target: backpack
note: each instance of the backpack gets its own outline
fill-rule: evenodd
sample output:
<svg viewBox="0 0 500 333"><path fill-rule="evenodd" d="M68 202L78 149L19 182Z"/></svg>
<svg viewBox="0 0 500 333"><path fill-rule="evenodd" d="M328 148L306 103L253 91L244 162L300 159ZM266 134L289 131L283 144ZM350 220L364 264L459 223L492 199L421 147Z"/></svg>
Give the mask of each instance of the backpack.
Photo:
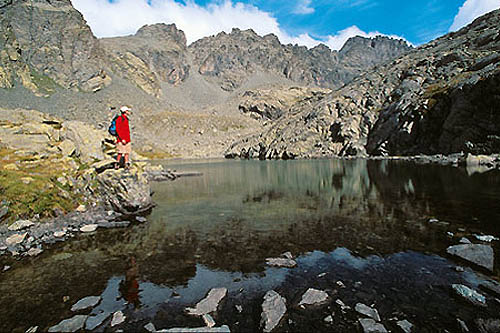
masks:
<svg viewBox="0 0 500 333"><path fill-rule="evenodd" d="M108 131L112 136L118 136L118 134L116 130L116 121L119 116L120 115L116 115L112 120L109 126Z"/></svg>

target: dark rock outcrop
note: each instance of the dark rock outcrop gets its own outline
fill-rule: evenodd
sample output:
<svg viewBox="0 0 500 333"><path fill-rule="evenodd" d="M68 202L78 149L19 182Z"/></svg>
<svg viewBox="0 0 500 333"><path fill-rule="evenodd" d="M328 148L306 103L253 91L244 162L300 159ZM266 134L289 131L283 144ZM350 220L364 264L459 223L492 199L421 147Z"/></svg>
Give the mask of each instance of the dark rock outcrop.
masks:
<svg viewBox="0 0 500 333"><path fill-rule="evenodd" d="M450 153L465 151L477 154L490 154L500 152L499 142L500 132L500 114L494 105L500 97L500 59L497 55L500 45L500 9L477 19L470 25L455 33L449 34L416 49L387 64L375 67L355 79L349 84L323 97L312 96L300 99L284 113L288 115L277 120L263 132L236 142L228 150L226 156L251 158L257 155L247 153L257 151L259 157L275 158L335 156L398 155Z"/></svg>

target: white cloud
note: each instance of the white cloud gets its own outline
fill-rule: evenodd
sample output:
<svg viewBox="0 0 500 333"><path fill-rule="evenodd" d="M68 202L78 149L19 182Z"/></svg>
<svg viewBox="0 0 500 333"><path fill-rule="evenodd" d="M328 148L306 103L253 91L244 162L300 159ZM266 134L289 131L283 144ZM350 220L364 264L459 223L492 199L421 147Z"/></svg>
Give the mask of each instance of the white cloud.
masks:
<svg viewBox="0 0 500 333"><path fill-rule="evenodd" d="M500 8L500 0L466 0L460 8L458 13L455 17L449 31L456 31L470 23L476 18L493 10Z"/></svg>
<svg viewBox="0 0 500 333"><path fill-rule="evenodd" d="M343 30L334 35L324 37L323 40L316 39L305 33L298 36L291 36L281 28L276 18L254 6L229 0L213 2L205 6L198 5L192 0L187 0L185 4L170 0L115 0L111 3L107 0L71 0L74 7L81 12L95 35L99 38L121 36L134 34L141 27L146 24L163 23L175 23L178 28L184 31L188 44L207 36L214 35L222 31L229 33L233 28L246 29L252 29L261 36L271 33L275 34L283 44L291 43L306 46L310 48L322 43L328 45L331 49L338 50L348 38L357 35L368 37L383 35L377 32L364 32L355 26ZM308 7L312 1L306 0L301 2L303 10L315 10Z"/></svg>
<svg viewBox="0 0 500 333"><path fill-rule="evenodd" d="M310 8L311 2L313 0L300 0L302 1L298 1L298 2L293 12L293 13L298 14L310 14L314 13L315 9L311 7Z"/></svg>

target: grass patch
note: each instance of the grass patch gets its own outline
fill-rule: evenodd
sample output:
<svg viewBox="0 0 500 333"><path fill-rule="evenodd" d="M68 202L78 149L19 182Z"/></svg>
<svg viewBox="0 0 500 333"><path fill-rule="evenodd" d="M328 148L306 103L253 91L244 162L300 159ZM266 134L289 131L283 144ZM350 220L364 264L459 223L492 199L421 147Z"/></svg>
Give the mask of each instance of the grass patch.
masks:
<svg viewBox="0 0 500 333"><path fill-rule="evenodd" d="M74 209L79 203L80 198L71 192L69 185L62 185L57 179L62 176L62 171L68 168L62 161L54 160L42 160L35 165L31 165L29 169L24 166L19 157L14 154L14 151L4 148L0 148L0 196L2 200L8 202L9 212L3 223L11 223L18 219L23 218L28 219L38 214L41 218L55 216L58 211L65 213Z"/></svg>
<svg viewBox="0 0 500 333"><path fill-rule="evenodd" d="M37 87L41 93L48 94L53 94L59 86L55 81L46 75L40 73L33 69L31 69L31 73L30 74L32 81Z"/></svg>

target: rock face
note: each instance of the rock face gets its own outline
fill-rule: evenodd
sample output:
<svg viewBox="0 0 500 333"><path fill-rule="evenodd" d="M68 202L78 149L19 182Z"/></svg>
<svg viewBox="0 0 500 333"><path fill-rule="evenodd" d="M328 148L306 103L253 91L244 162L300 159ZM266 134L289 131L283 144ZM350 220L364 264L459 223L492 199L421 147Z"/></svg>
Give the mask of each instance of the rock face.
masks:
<svg viewBox="0 0 500 333"><path fill-rule="evenodd" d="M330 156L396 155L450 153L464 151L476 154L488 154L500 152L500 127L500 115L492 106L499 95L500 59L497 52L500 45L500 9L477 19L473 23L457 32L449 34L409 52L385 65L379 65L364 73L342 88L320 97L312 95L297 101L277 120L260 133L242 139L234 143L227 152L227 157L296 158ZM254 156L249 156L248 151L260 152Z"/></svg>
<svg viewBox="0 0 500 333"><path fill-rule="evenodd" d="M231 33L227 34L223 32L215 36L204 38L190 45L189 49L194 56L194 65L200 74L211 77L217 80L225 90L232 90L240 86L250 74L261 72L271 72L278 76L300 83L312 84L323 87L339 88L343 83L348 82L360 72L375 64L386 61L409 50L409 46L401 41L392 40L386 37L378 37L372 40L360 37L350 40L339 52L331 50L323 44L309 50L302 46L282 45L276 36L271 34L261 37L251 30L245 30L233 29Z"/></svg>
<svg viewBox="0 0 500 333"><path fill-rule="evenodd" d="M157 97L162 96L161 84L166 83L177 85L188 78L190 66L187 63L187 52L186 39L184 33L177 29L175 25L156 24L143 26L134 36L110 38L105 38L100 41L110 59L113 72L131 81L148 93Z"/></svg>
<svg viewBox="0 0 500 333"><path fill-rule="evenodd" d="M13 1L5 3L0 9L0 46L2 50L0 58L0 87L5 88L12 87L17 79L21 81L22 85L36 93L49 93L58 86L68 89L80 89L86 91L92 91L103 87L109 84L111 80L103 69L103 51L79 12L74 9L69 0L51 2L43 0L28 1Z"/></svg>

